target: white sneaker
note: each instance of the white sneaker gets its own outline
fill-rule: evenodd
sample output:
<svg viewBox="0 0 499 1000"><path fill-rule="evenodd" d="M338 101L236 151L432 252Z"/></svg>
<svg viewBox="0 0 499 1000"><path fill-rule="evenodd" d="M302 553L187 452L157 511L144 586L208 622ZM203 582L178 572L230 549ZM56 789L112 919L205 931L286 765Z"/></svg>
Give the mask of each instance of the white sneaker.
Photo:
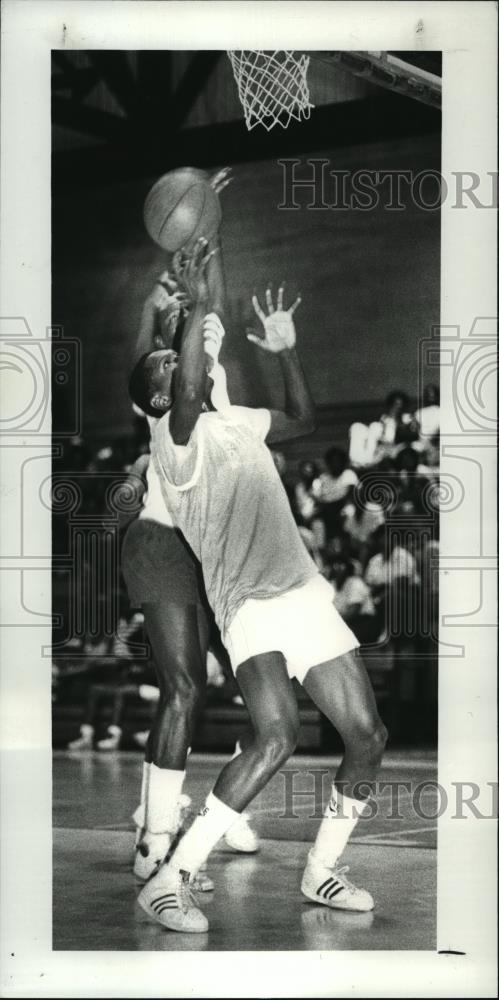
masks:
<svg viewBox="0 0 499 1000"><path fill-rule="evenodd" d="M141 802L133 814L132 818L135 825L134 849L137 848L145 832L145 805Z"/></svg>
<svg viewBox="0 0 499 1000"><path fill-rule="evenodd" d="M213 891L215 887L213 881L204 869L201 869L192 881L192 887L195 892L208 892Z"/></svg>
<svg viewBox="0 0 499 1000"><path fill-rule="evenodd" d="M256 853L259 849L259 839L256 833L250 826L250 815L244 812L239 819L233 824L225 835L224 840L227 846L233 850L242 853Z"/></svg>
<svg viewBox="0 0 499 1000"><path fill-rule="evenodd" d="M80 737L72 741L68 744L67 749L72 751L91 750L93 746L94 727L88 724L82 724L80 728Z"/></svg>
<svg viewBox="0 0 499 1000"><path fill-rule="evenodd" d="M149 917L156 922L171 930L188 933L205 933L208 929L208 921L206 917L198 907L189 879L189 873L184 871L166 878L166 870L145 885L138 897L137 902Z"/></svg>
<svg viewBox="0 0 499 1000"><path fill-rule="evenodd" d="M348 866L327 866L321 861L314 858L309 854L301 885L301 891L309 900L332 908L360 912L368 912L374 908L374 900L368 891L358 888L348 881L345 876L349 870Z"/></svg>
<svg viewBox="0 0 499 1000"><path fill-rule="evenodd" d="M171 830L160 833L152 833L143 829L140 837L139 823L144 822L144 807L139 806L135 812L133 817L136 822L137 828L135 840L135 857L133 871L136 878L141 881L146 881L156 874L166 858L174 841L180 832L188 809L191 804L191 798L186 795L181 795L177 803L171 826Z"/></svg>
<svg viewBox="0 0 499 1000"><path fill-rule="evenodd" d="M97 742L97 749L101 751L113 751L119 749L121 743L122 731L120 727L112 725L108 727L108 737L105 738Z"/></svg>
<svg viewBox="0 0 499 1000"><path fill-rule="evenodd" d="M144 831L142 838L135 848L135 857L133 871L135 877L140 881L145 882L156 874L165 860L169 852L173 839L173 835L169 832L153 834L148 831Z"/></svg>
<svg viewBox="0 0 499 1000"><path fill-rule="evenodd" d="M135 846L136 850L134 865L134 875L139 882L146 882L157 873L169 854L173 838L168 834L152 834L142 831L142 837L140 842L137 838ZM214 890L214 883L204 867L192 881L192 889L197 892L210 892ZM136 838L141 832L137 831Z"/></svg>

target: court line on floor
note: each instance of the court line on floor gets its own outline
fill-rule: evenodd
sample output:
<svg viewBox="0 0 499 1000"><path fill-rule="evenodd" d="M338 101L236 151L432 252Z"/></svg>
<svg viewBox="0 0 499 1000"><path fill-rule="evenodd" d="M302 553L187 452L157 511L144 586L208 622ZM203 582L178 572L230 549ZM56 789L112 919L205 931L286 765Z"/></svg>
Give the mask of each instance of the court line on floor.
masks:
<svg viewBox="0 0 499 1000"><path fill-rule="evenodd" d="M414 846L414 841L403 841L400 836L419 835L430 832L436 832L435 826L418 830L400 831L400 835L396 833L391 835L383 833L368 835L353 836L349 842L353 844L370 845L375 846L387 843L393 846L399 846L403 845ZM89 832L104 833L114 832L119 833L131 833L135 831L128 825L122 824L104 824L92 827L65 827L57 826L52 828L52 832L60 834ZM263 842L274 841L278 843L285 843L289 841L274 837L262 837ZM310 842L297 839L293 843L306 844ZM426 843L424 847L430 849Z"/></svg>
<svg viewBox="0 0 499 1000"><path fill-rule="evenodd" d="M436 845L432 845L422 841L412 840L402 840L395 841L388 839L372 842L368 840L359 841L353 838L350 842L352 845L382 847L384 846L392 848L415 848L423 850L436 850Z"/></svg>
<svg viewBox="0 0 499 1000"><path fill-rule="evenodd" d="M438 770L438 762L436 758L426 759L398 756L384 759L381 766L381 771L393 769L412 770L417 771ZM286 767L299 765L318 767L333 768L338 767L342 759L340 755L325 756L321 755L305 755L291 758L286 763ZM139 752L131 751L119 751L107 754L92 751L86 756L100 762L111 764L119 756L124 761L132 765L141 763L143 758ZM217 764L221 767L231 759L231 754L203 754L199 752L190 756L190 764L211 766ZM52 752L54 758L62 759L66 758L80 761L83 754L56 749Z"/></svg>
<svg viewBox="0 0 499 1000"><path fill-rule="evenodd" d="M353 836L350 842L352 845L367 846L385 846L399 848L416 848L428 850L435 850L437 846L424 841L418 841L413 838L428 833L436 833L436 827L425 827L415 830L404 830L392 833L367 834L358 836ZM119 824L104 824L94 827L54 827L53 831L58 833L74 831L79 832L83 830L106 833L129 833L131 838L134 831L128 824L123 823ZM285 844L289 841L276 838L261 837L262 841L276 840ZM296 840L295 843L309 843L308 841ZM413 839L407 839L411 835Z"/></svg>
<svg viewBox="0 0 499 1000"><path fill-rule="evenodd" d="M438 762L436 758L429 760L396 757L383 760L380 771L384 771L392 769L414 770L415 771L438 770ZM304 769L311 766L315 768L337 768L343 759L340 755L328 757L307 755L306 757L293 757L287 761L284 769L294 766L304 765ZM200 754L189 757L193 764L210 765L229 761L232 756L223 754Z"/></svg>
<svg viewBox="0 0 499 1000"><path fill-rule="evenodd" d="M421 827L414 829L396 831L391 834L387 834L386 832L375 834L369 834L359 835L352 838L352 842L363 843L368 842L380 842L388 837L396 838L400 842L400 838L415 835L419 836L426 833L437 833L437 826L432 826L430 827Z"/></svg>

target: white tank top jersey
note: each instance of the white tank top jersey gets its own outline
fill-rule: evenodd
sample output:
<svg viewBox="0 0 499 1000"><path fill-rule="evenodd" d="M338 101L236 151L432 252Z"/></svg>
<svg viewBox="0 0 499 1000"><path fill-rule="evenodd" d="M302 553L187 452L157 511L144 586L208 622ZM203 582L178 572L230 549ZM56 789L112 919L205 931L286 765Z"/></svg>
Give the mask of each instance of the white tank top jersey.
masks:
<svg viewBox="0 0 499 1000"><path fill-rule="evenodd" d="M169 431L169 412L153 428L151 451L165 498L173 514L174 520L201 563L207 595L223 637L238 609L248 598L259 599L274 597L303 585L319 573L317 567L307 552L293 517L286 493L265 440L270 428L271 416L269 410L234 406L223 412L209 412L200 414L187 446L175 446Z"/></svg>
<svg viewBox="0 0 499 1000"><path fill-rule="evenodd" d="M174 528L173 520L164 498L154 463L150 460L146 474L147 486L147 491L144 496L139 518L152 520L169 527ZM220 364L216 363L210 373L214 383L211 396L212 402L216 409L221 412L230 407L230 403L227 390L227 382L225 370ZM147 416L151 436L158 419Z"/></svg>
<svg viewBox="0 0 499 1000"><path fill-rule="evenodd" d="M146 475L147 485L147 491L143 500L143 505L139 515L139 519L147 519L152 520L169 527L173 528L173 520L164 500L159 481L153 462L149 461Z"/></svg>

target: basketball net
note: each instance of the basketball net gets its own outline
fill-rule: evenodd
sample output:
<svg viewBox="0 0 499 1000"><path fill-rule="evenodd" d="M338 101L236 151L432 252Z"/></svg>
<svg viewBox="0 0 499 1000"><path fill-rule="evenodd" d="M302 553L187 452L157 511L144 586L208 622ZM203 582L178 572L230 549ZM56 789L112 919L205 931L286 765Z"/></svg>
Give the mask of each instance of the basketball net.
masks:
<svg viewBox="0 0 499 1000"><path fill-rule="evenodd" d="M236 51L230 50L228 54L236 81L240 100L244 110L245 120L248 131L260 123L269 132L277 123L286 129L292 119L298 120L310 118L310 109L309 92L306 77L310 58L304 55L295 58L293 51L274 51L270 52L251 50Z"/></svg>

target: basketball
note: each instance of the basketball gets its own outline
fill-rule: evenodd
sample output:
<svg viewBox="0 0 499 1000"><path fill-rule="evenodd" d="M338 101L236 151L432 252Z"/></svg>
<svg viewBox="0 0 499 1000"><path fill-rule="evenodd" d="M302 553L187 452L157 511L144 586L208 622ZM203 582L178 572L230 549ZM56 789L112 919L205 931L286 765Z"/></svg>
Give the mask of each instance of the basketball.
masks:
<svg viewBox="0 0 499 1000"><path fill-rule="evenodd" d="M218 196L212 188L206 173L194 168L182 168L167 173L156 182L149 192L145 201L143 214L146 230L153 240L163 249L173 253L178 250L191 248L198 238L203 237L210 239L218 230L221 220L221 210Z"/></svg>

